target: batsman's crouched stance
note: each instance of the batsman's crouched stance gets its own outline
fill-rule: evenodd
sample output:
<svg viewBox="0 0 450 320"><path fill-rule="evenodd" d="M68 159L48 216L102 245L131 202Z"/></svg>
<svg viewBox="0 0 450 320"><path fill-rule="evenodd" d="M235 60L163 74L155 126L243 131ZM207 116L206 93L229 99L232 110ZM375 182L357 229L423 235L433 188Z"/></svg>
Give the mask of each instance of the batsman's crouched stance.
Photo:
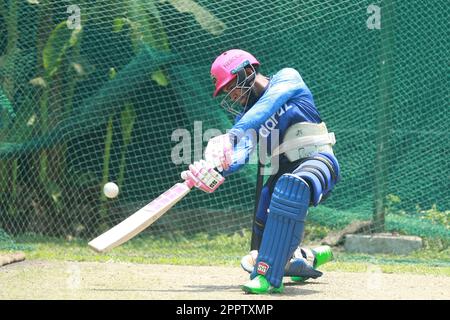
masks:
<svg viewBox="0 0 450 320"><path fill-rule="evenodd" d="M252 251L242 259L241 266L250 273L250 281L241 288L247 293L278 293L283 291L283 276L290 276L297 281L319 277L323 274L315 268L333 258L329 247L319 247L312 250L300 247L304 231L304 227L309 205L316 206L328 196L340 178L339 164L332 150L335 140L334 133L329 133L317 110L311 93L298 72L291 68L285 68L269 78L258 73L259 62L248 52L234 48L221 54L212 64L211 72L215 85L214 96L225 94L221 106L236 116L234 125L228 133L211 139L205 151L205 162L190 168L191 175L187 171L182 177L189 180L204 191L212 192L222 183L225 177L237 171L247 163L257 144L262 143L267 146L267 153L277 160L278 170L271 175L260 191L253 227ZM282 143L273 143L273 136L282 137ZM212 167L221 171L221 175L215 172ZM198 172L207 172L206 177ZM253 130L257 135L248 134Z"/></svg>

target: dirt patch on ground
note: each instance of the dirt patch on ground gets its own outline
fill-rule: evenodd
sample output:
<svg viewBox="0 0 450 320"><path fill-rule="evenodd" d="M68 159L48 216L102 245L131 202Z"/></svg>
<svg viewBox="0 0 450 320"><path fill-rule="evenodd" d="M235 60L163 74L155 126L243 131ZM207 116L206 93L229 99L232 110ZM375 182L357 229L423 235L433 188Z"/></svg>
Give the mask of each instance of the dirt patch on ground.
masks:
<svg viewBox="0 0 450 320"><path fill-rule="evenodd" d="M248 275L239 268L225 267L193 266L154 265L122 263L71 262L49 261L25 261L5 266L0 268L0 299L152 299L177 300L186 299L190 300L267 299L388 299L450 299L450 277L442 276L429 276L409 274L385 274L375 268L364 273L326 272L321 278L298 285L285 278L285 293L280 295L269 295L259 296L244 294L239 287L248 280Z"/></svg>

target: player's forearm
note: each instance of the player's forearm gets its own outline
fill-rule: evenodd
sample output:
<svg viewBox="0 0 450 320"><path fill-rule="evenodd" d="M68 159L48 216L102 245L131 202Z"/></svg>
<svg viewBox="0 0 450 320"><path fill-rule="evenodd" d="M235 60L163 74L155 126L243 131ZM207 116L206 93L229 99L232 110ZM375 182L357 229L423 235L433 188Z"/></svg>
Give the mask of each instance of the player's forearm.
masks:
<svg viewBox="0 0 450 320"><path fill-rule="evenodd" d="M234 159L228 169L223 171L222 174L225 177L230 175L240 170L244 165L248 163L252 150L243 150L239 152L239 154L235 157L233 157Z"/></svg>
<svg viewBox="0 0 450 320"><path fill-rule="evenodd" d="M235 173L241 169L244 165L245 164L236 163L232 163L234 164L230 165L229 169L225 170L221 173L223 177L227 177Z"/></svg>
<svg viewBox="0 0 450 320"><path fill-rule="evenodd" d="M242 168L249 161L250 157L254 150L256 144L255 137L249 134L244 137L234 148L233 154L232 158L233 160L228 170L225 170L222 172L223 176L228 176L236 172Z"/></svg>

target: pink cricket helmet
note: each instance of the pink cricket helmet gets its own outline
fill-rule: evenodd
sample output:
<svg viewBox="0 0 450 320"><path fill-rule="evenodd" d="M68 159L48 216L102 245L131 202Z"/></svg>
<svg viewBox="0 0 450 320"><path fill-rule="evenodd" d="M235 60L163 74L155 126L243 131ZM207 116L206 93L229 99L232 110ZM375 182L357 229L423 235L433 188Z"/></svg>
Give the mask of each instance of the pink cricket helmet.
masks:
<svg viewBox="0 0 450 320"><path fill-rule="evenodd" d="M213 95L215 98L223 87L237 76L233 71L238 67L247 61L248 61L250 65L254 65L259 66L260 64L258 60L254 56L247 52L243 50L237 49L233 49L226 51L216 58L211 67L211 77L213 78L215 85L215 89Z"/></svg>

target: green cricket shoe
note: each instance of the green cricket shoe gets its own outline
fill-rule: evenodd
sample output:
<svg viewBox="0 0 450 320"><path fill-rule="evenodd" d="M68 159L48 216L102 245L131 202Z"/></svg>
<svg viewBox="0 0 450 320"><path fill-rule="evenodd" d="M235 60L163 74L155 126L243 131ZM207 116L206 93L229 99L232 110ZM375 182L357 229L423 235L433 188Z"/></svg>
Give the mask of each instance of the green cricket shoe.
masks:
<svg viewBox="0 0 450 320"><path fill-rule="evenodd" d="M262 275L257 275L254 279L248 282L242 286L242 290L247 293L254 294L263 294L278 293L282 293L284 289L284 287L282 283L281 286L277 288L272 286L266 278Z"/></svg>
<svg viewBox="0 0 450 320"><path fill-rule="evenodd" d="M313 268L316 269L320 266L332 260L333 258L333 254L330 246L321 246L311 250L314 257ZM297 276L293 276L292 275L291 280L295 282L305 282L308 278Z"/></svg>

